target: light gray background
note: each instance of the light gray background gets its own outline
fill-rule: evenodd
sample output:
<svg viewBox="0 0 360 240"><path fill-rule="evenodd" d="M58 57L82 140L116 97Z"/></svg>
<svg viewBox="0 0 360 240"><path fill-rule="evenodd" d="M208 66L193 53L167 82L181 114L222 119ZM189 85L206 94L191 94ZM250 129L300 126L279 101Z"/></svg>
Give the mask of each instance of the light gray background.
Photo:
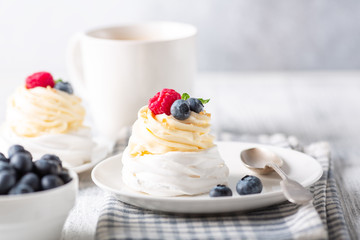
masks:
<svg viewBox="0 0 360 240"><path fill-rule="evenodd" d="M354 0L191 0L78 0L0 0L0 77L16 73L23 79L26 75L38 70L49 70L57 76L66 74L65 53L68 39L77 32L96 27L148 20L165 20L187 22L195 25L199 31L197 49L199 71L313 70L343 69L360 69L360 1Z"/></svg>

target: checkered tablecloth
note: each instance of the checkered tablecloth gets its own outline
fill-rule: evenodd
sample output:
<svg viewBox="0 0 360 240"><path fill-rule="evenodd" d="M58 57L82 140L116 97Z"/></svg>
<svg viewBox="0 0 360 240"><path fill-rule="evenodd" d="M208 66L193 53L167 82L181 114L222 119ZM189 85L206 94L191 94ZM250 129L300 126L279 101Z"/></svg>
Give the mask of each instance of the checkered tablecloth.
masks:
<svg viewBox="0 0 360 240"><path fill-rule="evenodd" d="M337 188L333 174L329 145L325 142L314 143L303 147L299 144L296 138L278 134L271 136L262 136L255 138L260 142L294 149L310 155L317 159L323 168L324 173L320 180L311 186L310 190L314 195L314 203L301 206L286 202L263 209L244 213L233 213L204 215L176 214L162 213L135 207L119 201L114 195L109 194L98 221L96 235L96 240L139 239L275 239L350 239L345 223L340 203L338 197ZM248 141L249 137L223 133L217 138L224 141ZM119 150L126 144L126 140L118 145Z"/></svg>

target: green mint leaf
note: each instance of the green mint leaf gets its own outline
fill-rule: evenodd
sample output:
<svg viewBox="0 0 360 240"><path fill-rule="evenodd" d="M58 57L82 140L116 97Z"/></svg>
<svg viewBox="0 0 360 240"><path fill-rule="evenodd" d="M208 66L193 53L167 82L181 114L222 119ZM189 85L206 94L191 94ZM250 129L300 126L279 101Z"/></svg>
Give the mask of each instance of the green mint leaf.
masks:
<svg viewBox="0 0 360 240"><path fill-rule="evenodd" d="M210 100L211 99L207 99L197 98L203 103L201 104L205 104L209 102Z"/></svg>
<svg viewBox="0 0 360 240"><path fill-rule="evenodd" d="M183 93L181 97L181 99L186 100L190 98L190 95L187 93Z"/></svg>
<svg viewBox="0 0 360 240"><path fill-rule="evenodd" d="M55 82L55 83L62 82L64 81L61 79L57 79Z"/></svg>

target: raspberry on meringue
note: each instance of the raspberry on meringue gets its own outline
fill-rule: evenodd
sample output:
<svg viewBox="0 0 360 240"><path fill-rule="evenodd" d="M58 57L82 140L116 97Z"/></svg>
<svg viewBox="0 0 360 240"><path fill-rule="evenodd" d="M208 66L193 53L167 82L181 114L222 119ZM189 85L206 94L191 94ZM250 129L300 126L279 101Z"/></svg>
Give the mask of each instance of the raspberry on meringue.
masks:
<svg viewBox="0 0 360 240"><path fill-rule="evenodd" d="M175 90L171 89L164 88L162 91L157 93L154 97L149 100L149 104L148 105L150 110L156 115L165 113L166 115L170 115L170 109L175 100L181 99L181 95L177 92Z"/></svg>
<svg viewBox="0 0 360 240"><path fill-rule="evenodd" d="M37 72L31 75L26 78L26 87L27 89L31 89L37 87L45 87L49 86L52 88L54 87L55 83L55 82L52 75L50 73L46 72Z"/></svg>

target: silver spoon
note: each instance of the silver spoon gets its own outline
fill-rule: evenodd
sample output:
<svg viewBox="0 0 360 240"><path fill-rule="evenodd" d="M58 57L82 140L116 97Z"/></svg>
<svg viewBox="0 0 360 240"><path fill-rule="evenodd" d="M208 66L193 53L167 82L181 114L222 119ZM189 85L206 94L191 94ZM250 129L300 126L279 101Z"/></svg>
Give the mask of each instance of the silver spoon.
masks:
<svg viewBox="0 0 360 240"><path fill-rule="evenodd" d="M296 181L290 179L280 167L283 165L283 160L277 155L273 152L264 148L252 148L241 151L240 157L245 166L257 173L262 174L268 174L274 170L279 174L282 179L280 185L282 189L285 196L290 202L298 204L303 204L307 203L313 199L313 197L309 190L308 190Z"/></svg>

